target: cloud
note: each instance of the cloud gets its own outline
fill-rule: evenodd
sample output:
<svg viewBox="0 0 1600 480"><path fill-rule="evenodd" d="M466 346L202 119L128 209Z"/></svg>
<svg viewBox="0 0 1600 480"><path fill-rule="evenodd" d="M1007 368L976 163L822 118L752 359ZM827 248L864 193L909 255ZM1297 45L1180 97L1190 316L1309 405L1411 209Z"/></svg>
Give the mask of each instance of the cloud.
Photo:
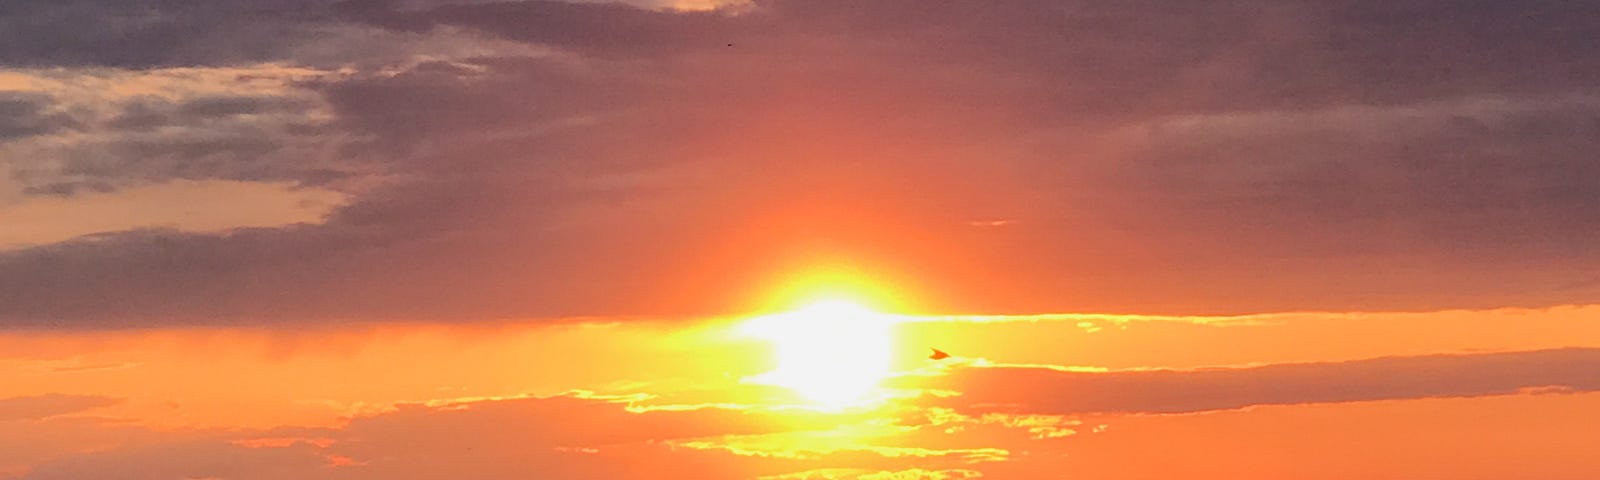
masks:
<svg viewBox="0 0 1600 480"><path fill-rule="evenodd" d="M0 231L0 250L58 242L81 236L158 225L189 232L224 231L242 227L267 227L318 221L330 209L341 203L342 196L330 191L283 183L220 181L171 181L159 184L125 189L118 192L74 195L68 198L48 196L26 198L13 205L0 204L0 223L31 226L32 228Z"/></svg>
<svg viewBox="0 0 1600 480"><path fill-rule="evenodd" d="M1116 186L1162 197L1148 202L1177 206L1170 214L1153 219L1194 232L1203 224L1229 221L1263 233L1244 237L1262 240L1261 248L1323 253L1389 251L1419 254L1451 247L1456 255L1480 258L1497 254L1515 257L1551 249L1566 250L1582 236L1568 227L1593 220L1590 206L1600 195L1584 181L1600 173L1582 154L1599 146L1600 96L1521 98L1495 96L1384 107L1352 106L1295 112L1281 111L1174 116L1128 128L1123 139L1131 151L1109 176ZM1282 230L1298 237L1292 247L1266 230Z"/></svg>
<svg viewBox="0 0 1600 480"><path fill-rule="evenodd" d="M32 396L4 398L0 400L0 421L36 420L63 415L67 415L110 406L120 403L121 399L103 396L87 395L48 394Z"/></svg>
<svg viewBox="0 0 1600 480"><path fill-rule="evenodd" d="M862 419L846 416L809 415L799 412L714 408L632 411L616 399L562 396L448 403L434 406L399 405L391 412L359 417L338 428L316 429L284 428L260 431L174 430L126 446L69 454L33 467L19 479L31 480L117 476L129 479L185 478L424 479L456 475L484 479L541 478L564 479L603 478L750 478L836 466L867 472L910 469L915 462L926 463L945 453L926 449L884 447L890 455L870 451L806 458L737 454L719 449L684 448L672 442L740 435L754 436L840 427Z"/></svg>
<svg viewBox="0 0 1600 480"><path fill-rule="evenodd" d="M1165 1L1124 4L1011 0L975 4L959 1L888 1L865 5L844 1L768 0L749 8L707 12L649 11L616 4L571 3L548 1L456 3L431 8L393 9L397 2L348 2L355 17L399 29L419 29L439 25L460 25L515 39L607 54L648 55L676 52L726 50L725 44L761 51L795 47L795 35L804 34L845 54L914 54L924 63L983 63L1040 77L1071 79L1050 99L1084 106L1139 111L1165 103L1172 106L1303 105L1347 102L1390 103L1505 89L1538 91L1592 88L1600 63L1583 57L1595 7L1576 4L1529 6L1483 5L1464 8L1446 1L1422 0L1372 5L1360 2L1237 2L1200 9ZM1456 36L1462 25L1470 25L1480 36ZM897 42L876 42L886 37L903 39ZM1234 28L1218 29L1221 21Z"/></svg>
<svg viewBox="0 0 1600 480"><path fill-rule="evenodd" d="M285 182L346 192L352 200L321 224L207 234L139 230L5 254L0 260L0 325L89 327L192 323L712 314L742 309L759 285L816 258L844 259L899 282L930 310L1000 313L1079 311L1205 313L1319 310L1404 310L1549 305L1590 301L1598 290L1583 283L1600 264L1586 242L1598 191L1593 161L1600 60L1584 51L1599 16L1585 3L1452 6L1439 2L1237 2L1200 9L1174 2L858 2L769 0L715 11L654 10L621 4L545 2L218 2L79 2L8 3L6 21L45 26L2 30L0 60L28 66L42 93L7 105L21 113L0 127L13 181L0 194L70 196L182 179ZM973 219L1006 219L1006 228L970 228ZM63 31L104 32L66 40Z"/></svg>
<svg viewBox="0 0 1600 480"><path fill-rule="evenodd" d="M327 72L269 65L222 69L156 69L138 72L113 72L89 70L21 71L16 75L35 85L33 90L18 94L49 99L48 108L73 125L69 128L40 129L23 138L0 138L0 153L10 157L5 168L23 195L68 197L85 192L106 192L178 180L230 180L260 182L287 182L319 186L339 183L365 170L360 159L338 157L336 149L350 138L324 128L326 114L321 99L294 86L298 81ZM0 193L0 202L15 201Z"/></svg>
<svg viewBox="0 0 1600 480"><path fill-rule="evenodd" d="M76 126L77 122L68 115L60 112L52 112L53 103L47 95L0 91L0 142L20 138L51 133Z"/></svg>
<svg viewBox="0 0 1600 480"><path fill-rule="evenodd" d="M1572 412L1591 412L1598 395L1502 395L1492 398L1350 403L1361 399L1466 396L1523 390L1525 385L1569 385L1568 391L1594 391L1600 382L1592 373L1599 357L1592 348L1476 355L1401 357L1340 363L1296 364L1198 371L1112 372L1085 380L1057 370L1004 367L960 369L950 378L966 390L952 408L894 403L875 410L832 414L787 408L751 406L635 408L640 398L576 393L556 396L400 404L386 411L363 414L333 427L223 428L141 428L130 422L65 418L0 424L0 471L16 471L15 479L100 478L176 478L425 479L453 475L484 479L543 478L1030 478L1071 465L1074 471L1137 471L1125 459L1151 456L1150 445L1160 445L1163 459L1201 454L1178 447L1204 437L1204 456L1250 447L1283 452L1297 460L1343 459L1352 451L1379 445L1409 445L1413 450L1388 451L1399 458L1497 451L1484 464L1532 458L1582 458L1580 436L1572 427ZM1114 415L1087 422L1078 418L1093 411L1145 413L1233 407L1251 401L1261 404L1336 402L1341 404L1196 415ZM1421 467L1441 478L1467 468L1447 462L1427 462ZM1353 464L1363 472L1393 469L1389 457ZM1262 435L1289 435L1302 440L1262 446ZM1099 409L1101 398L1111 398L1128 409ZM993 387L985 380L1034 381ZM970 402L1012 403L1009 407L974 405ZM1541 448L1499 450L1517 443ZM942 378L917 378L919 386ZM1486 450L1464 450L1460 441ZM1004 407L1032 413L995 412ZM1414 429L1415 425L1462 427Z"/></svg>
<svg viewBox="0 0 1600 480"><path fill-rule="evenodd" d="M1043 414L1082 414L1115 413L1150 414L1206 412L1258 406L1509 395L1528 390L1552 389L1562 392L1592 392L1600 389L1600 349L1564 349L1490 354L1393 357L1341 362L1266 365L1253 367L1182 370L1138 370L1099 372L1075 372L1042 367L966 367L954 369L945 377L899 379L902 384L961 392L957 397L929 399L934 403L981 411L1013 411Z"/></svg>
<svg viewBox="0 0 1600 480"><path fill-rule="evenodd" d="M271 39L275 34L293 38L308 33L289 13L297 9L311 8L323 3L316 0L284 2L282 8L251 8L248 1L203 2L179 0L143 0L128 2L84 0L61 2L45 0L20 0L8 3L0 12L0 31L6 31L0 51L0 61L10 65L66 66L95 65L142 67L244 62L278 59L285 53L284 41Z"/></svg>
<svg viewBox="0 0 1600 480"><path fill-rule="evenodd" d="M314 446L300 444L277 448L247 448L218 442L196 441L187 443L170 443L72 456L72 461L47 464L33 469L19 478L32 480L90 478L121 478L131 480L174 478L223 478L249 480L265 480L287 478L329 478L320 474L327 469L327 461L318 455Z"/></svg>
<svg viewBox="0 0 1600 480"><path fill-rule="evenodd" d="M350 65L374 66L408 61L416 54L450 57L466 53L482 53L494 50L494 46L449 32L427 35L390 34L376 28L339 21L332 7L338 0L290 0L266 4L245 0L69 0L16 0L0 8L0 62L11 67L140 69L283 64L334 68Z"/></svg>

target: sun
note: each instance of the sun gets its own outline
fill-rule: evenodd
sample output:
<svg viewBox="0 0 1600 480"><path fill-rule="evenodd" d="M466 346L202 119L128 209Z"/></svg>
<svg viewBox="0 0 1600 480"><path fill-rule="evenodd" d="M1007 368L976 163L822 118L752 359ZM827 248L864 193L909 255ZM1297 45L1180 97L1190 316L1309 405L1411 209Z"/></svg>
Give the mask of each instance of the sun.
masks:
<svg viewBox="0 0 1600 480"><path fill-rule="evenodd" d="M743 334L771 342L778 365L772 370L746 379L748 381L785 387L824 407L843 408L859 404L867 400L890 371L892 318L847 300L832 299L813 302L793 311L753 318L739 328Z"/></svg>

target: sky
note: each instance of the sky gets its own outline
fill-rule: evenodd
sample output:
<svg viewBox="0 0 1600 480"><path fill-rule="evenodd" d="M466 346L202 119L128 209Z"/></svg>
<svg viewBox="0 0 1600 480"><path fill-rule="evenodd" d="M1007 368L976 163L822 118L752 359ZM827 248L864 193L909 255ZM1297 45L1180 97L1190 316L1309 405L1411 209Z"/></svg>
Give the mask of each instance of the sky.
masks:
<svg viewBox="0 0 1600 480"><path fill-rule="evenodd" d="M1600 145L1600 4L1547 0L1232 0L1228 1L846 0L7 0L0 3L0 479L863 479L1592 479L1600 475L1590 426L1600 420Z"/></svg>

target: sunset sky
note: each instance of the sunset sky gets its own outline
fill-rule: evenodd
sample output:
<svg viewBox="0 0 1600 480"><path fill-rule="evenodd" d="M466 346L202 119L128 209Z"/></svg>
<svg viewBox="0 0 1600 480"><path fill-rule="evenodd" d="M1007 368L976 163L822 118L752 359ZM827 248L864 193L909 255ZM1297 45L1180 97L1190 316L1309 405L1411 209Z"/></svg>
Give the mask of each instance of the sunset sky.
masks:
<svg viewBox="0 0 1600 480"><path fill-rule="evenodd" d="M1600 2L1423 0L626 0L0 0L0 480L865 479L1592 480L1600 475Z"/></svg>

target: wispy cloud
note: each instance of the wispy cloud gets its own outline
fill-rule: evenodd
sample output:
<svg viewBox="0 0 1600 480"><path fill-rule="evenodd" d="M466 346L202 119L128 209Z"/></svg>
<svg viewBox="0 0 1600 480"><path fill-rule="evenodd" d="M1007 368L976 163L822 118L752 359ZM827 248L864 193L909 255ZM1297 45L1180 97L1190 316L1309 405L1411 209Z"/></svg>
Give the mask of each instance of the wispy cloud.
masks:
<svg viewBox="0 0 1600 480"><path fill-rule="evenodd" d="M927 396L926 403L972 410L1052 414L1134 413L1139 414L1190 413L1270 405L1289 405L1451 397L1474 397L1516 394L1532 388L1564 392L1600 391L1600 350L1574 348L1523 352L1381 358L1340 362L1265 365L1256 367L1088 372L1042 367L974 366L952 368L943 376L899 378L897 384L961 392L956 396Z"/></svg>
<svg viewBox="0 0 1600 480"><path fill-rule="evenodd" d="M37 420L58 416L79 413L114 405L124 400L119 398L95 395L46 394L33 396L0 398L0 421Z"/></svg>

